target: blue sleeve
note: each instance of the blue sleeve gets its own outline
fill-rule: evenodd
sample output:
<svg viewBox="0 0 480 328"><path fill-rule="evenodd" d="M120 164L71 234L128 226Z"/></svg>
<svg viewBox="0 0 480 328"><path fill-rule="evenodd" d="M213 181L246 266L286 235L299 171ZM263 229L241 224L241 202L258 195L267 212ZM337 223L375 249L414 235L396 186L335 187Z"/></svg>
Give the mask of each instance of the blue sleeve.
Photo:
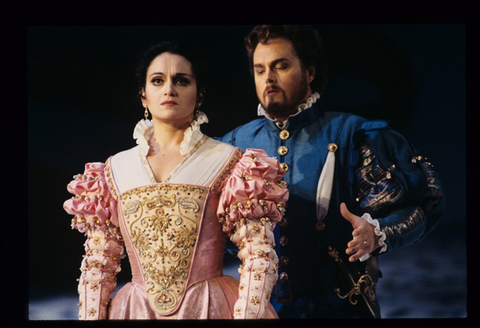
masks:
<svg viewBox="0 0 480 328"><path fill-rule="evenodd" d="M444 212L444 198L442 184L432 165L416 152L415 148L410 144L397 132L387 127L375 128L367 127L360 130L356 138L356 148L359 153L359 162L355 171L356 179L360 192L359 203L359 214L368 213L380 222L380 227L386 236L387 251L398 249L420 241L423 237L434 229Z"/></svg>
<svg viewBox="0 0 480 328"><path fill-rule="evenodd" d="M235 142L234 135L237 130L238 130L238 126L237 128L227 133L222 137L213 137L214 140L220 141L226 143L228 143L234 146L235 146Z"/></svg>

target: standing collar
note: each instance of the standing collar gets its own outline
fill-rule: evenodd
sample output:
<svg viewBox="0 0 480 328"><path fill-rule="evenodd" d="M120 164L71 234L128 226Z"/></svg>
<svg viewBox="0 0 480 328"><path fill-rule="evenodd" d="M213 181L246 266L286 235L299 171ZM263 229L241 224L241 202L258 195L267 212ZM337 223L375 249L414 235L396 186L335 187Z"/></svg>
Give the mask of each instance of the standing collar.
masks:
<svg viewBox="0 0 480 328"><path fill-rule="evenodd" d="M316 91L308 98L306 102L299 105L296 112L287 118L283 125L278 121L270 116L265 110L261 104L258 105L258 112L257 110L259 116L265 116L266 125L270 130L274 131L278 131L278 129L286 129L293 130L297 129L302 128L310 124L318 118L319 114L318 107L316 103L320 96Z"/></svg>
<svg viewBox="0 0 480 328"><path fill-rule="evenodd" d="M309 108L320 98L320 94L316 92L314 92L307 100L306 102L299 105L296 112L287 117L286 122L291 117L293 117L299 114L303 111ZM279 122L277 120L273 118L268 114L264 108L261 103L258 105L257 112L258 116L264 116L268 119L275 122Z"/></svg>
<svg viewBox="0 0 480 328"><path fill-rule="evenodd" d="M187 154L190 150L194 148L198 141L204 136L200 129L200 125L204 123L208 123L208 119L205 113L200 110L196 117L192 122L190 127L187 128L184 132L184 138L180 146L180 154L183 155ZM153 122L150 120L146 120L144 119L138 122L134 130L133 137L136 141L139 146L139 150L142 157L146 157L150 148L148 141L153 135Z"/></svg>

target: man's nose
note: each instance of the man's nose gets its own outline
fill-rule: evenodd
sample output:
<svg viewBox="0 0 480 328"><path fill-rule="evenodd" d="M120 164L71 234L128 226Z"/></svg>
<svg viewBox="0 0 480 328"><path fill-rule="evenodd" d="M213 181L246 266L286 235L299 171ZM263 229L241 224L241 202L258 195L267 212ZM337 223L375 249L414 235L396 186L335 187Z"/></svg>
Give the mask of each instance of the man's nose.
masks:
<svg viewBox="0 0 480 328"><path fill-rule="evenodd" d="M276 76L274 71L270 69L267 69L265 73L265 81L267 84L270 83L274 83L276 80Z"/></svg>

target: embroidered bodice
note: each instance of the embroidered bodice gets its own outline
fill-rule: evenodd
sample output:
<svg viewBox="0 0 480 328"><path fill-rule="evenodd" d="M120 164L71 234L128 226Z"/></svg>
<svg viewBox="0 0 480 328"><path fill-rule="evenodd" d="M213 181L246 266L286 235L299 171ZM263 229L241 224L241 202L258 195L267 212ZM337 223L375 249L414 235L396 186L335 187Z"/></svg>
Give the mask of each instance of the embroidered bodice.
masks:
<svg viewBox="0 0 480 328"><path fill-rule="evenodd" d="M179 185L157 185L135 189L122 194L120 198L120 204L125 220L126 231L131 239L137 255L140 261L149 299L158 311L162 314L168 314L179 304L187 285L192 258L194 251L204 206L208 193L207 188Z"/></svg>
<svg viewBox="0 0 480 328"><path fill-rule="evenodd" d="M248 150L244 153L237 148L206 137L197 128L185 133L185 159L175 168L167 182L157 183L153 178L145 157L149 150L144 147L152 127L147 121L141 121L134 131L138 146L110 157L105 163L88 163L83 175L76 176L67 188L76 196L66 201L64 206L68 213L75 215L71 226L87 233L86 256L82 263L79 287L81 319L123 318L134 316L138 318L201 318L218 317L253 318L274 315L273 308L267 311L268 301L274 282L277 278L278 259L273 247L273 228L282 217L288 191L280 181L284 173L277 161L259 150ZM240 283L235 285L236 293L232 294L233 277L230 281L222 274L225 240L229 236L241 251ZM123 256L124 245L132 268L132 282L121 289L110 302L110 296L116 284L115 276L120 269L120 260ZM222 301L221 297L237 298L231 305ZM210 289L218 283L224 291Z"/></svg>

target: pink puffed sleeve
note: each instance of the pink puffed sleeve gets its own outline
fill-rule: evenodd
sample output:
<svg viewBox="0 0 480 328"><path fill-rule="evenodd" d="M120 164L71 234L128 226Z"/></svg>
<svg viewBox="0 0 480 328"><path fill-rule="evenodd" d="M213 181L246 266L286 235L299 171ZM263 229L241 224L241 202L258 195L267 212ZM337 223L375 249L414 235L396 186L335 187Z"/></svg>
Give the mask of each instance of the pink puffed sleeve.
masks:
<svg viewBox="0 0 480 328"><path fill-rule="evenodd" d="M239 249L238 257L243 261L239 269L240 276L239 297L235 304L234 311L234 318L262 318L269 300L271 292L277 278L278 258L274 249L274 238L273 231L275 224L281 220L288 197L288 190L284 181L280 181L285 173L276 159L268 157L264 150L247 149L233 170L231 175L226 182L224 189L221 195L217 213L224 230Z"/></svg>
<svg viewBox="0 0 480 328"><path fill-rule="evenodd" d="M64 208L67 213L74 215L72 222L72 229L78 229L81 233L86 232L87 240L84 245L86 253L80 268L81 274L78 287L79 297L79 320L95 320L107 318L107 307L109 303L111 294L116 286L116 275L120 270L120 261L124 256L123 240L118 227L118 221L116 209L116 201L110 192L104 173L105 163L86 163L84 174L77 174L67 187L68 191L76 196L64 202Z"/></svg>

